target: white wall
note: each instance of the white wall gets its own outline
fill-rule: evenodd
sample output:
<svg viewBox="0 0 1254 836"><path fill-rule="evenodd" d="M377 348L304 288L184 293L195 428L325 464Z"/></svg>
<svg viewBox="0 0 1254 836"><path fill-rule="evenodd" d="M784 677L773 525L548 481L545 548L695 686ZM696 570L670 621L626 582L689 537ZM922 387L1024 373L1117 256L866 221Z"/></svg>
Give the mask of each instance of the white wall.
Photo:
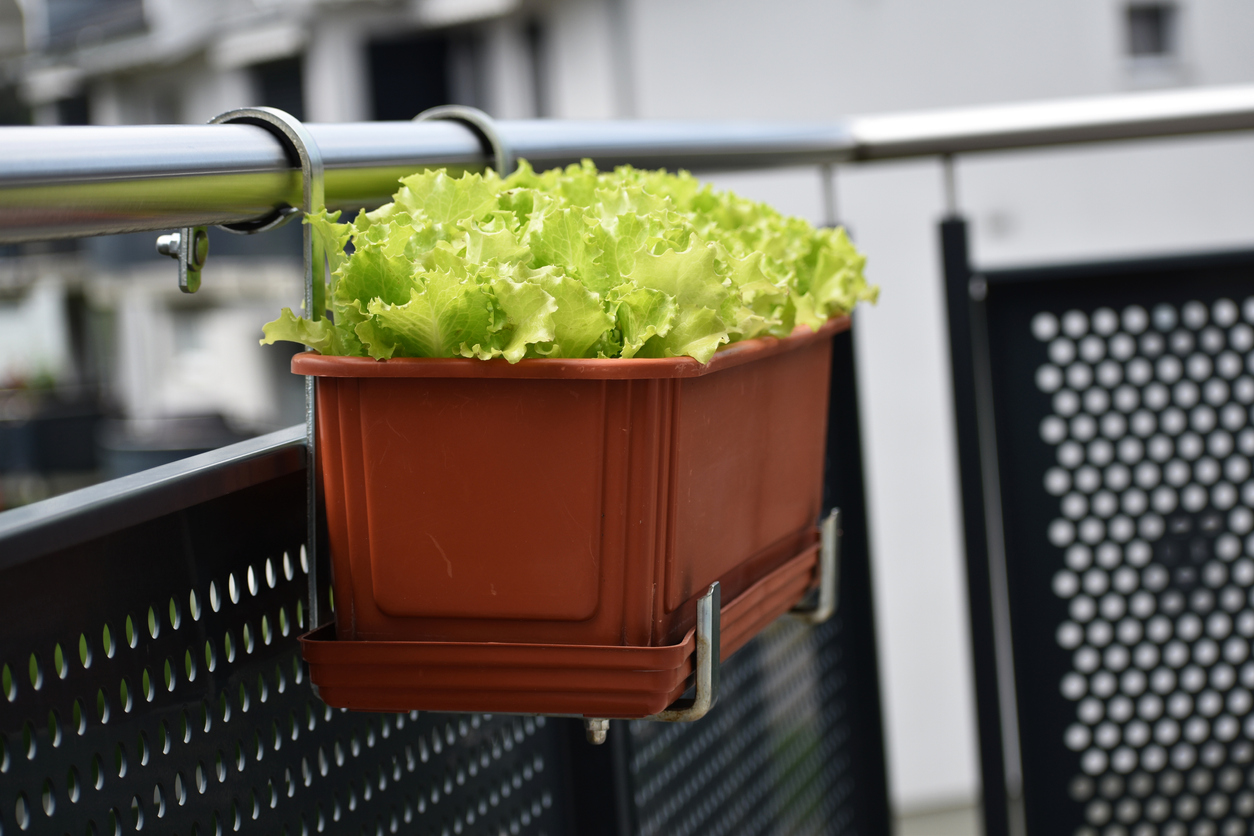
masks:
<svg viewBox="0 0 1254 836"><path fill-rule="evenodd" d="M321 19L313 26L303 61L306 119L311 122L348 122L369 120L371 107L369 71L367 66L366 43L367 33L351 14L339 14Z"/></svg>
<svg viewBox="0 0 1254 836"><path fill-rule="evenodd" d="M27 293L16 298L0 299L0 387L12 386L24 381L30 383L45 377L59 384L71 383L72 365L69 353L69 325L66 318L65 287L59 276L52 272L33 283Z"/></svg>
<svg viewBox="0 0 1254 836"><path fill-rule="evenodd" d="M607 0L566 0L552 4L554 8L547 18L546 45L546 80L550 87L549 104L552 116L558 118L610 118L616 116L614 105L614 85L609 7Z"/></svg>
<svg viewBox="0 0 1254 836"><path fill-rule="evenodd" d="M1254 82L1254 5L1245 0L1182 1L1183 57L1167 67L1135 65L1123 56L1123 3L1113 0L911 2L907 0L780 0L768 5L710 0L633 0L626 5L636 110L641 118L817 120L852 114L1127 92L1149 86ZM858 347L867 450L874 573L892 795L900 810L973 800L978 790L978 767L945 328L935 224L943 212L939 166L931 160L842 170L838 179L840 212L869 256L868 276L883 287L881 303L859 314ZM1254 138L1221 137L962 159L958 167L960 208L972 219L975 259L988 265L1249 245L1254 241ZM607 3L556 3L555 117L601 117L613 113L614 89ZM815 220L821 217L818 180L814 171L721 176L716 181Z"/></svg>

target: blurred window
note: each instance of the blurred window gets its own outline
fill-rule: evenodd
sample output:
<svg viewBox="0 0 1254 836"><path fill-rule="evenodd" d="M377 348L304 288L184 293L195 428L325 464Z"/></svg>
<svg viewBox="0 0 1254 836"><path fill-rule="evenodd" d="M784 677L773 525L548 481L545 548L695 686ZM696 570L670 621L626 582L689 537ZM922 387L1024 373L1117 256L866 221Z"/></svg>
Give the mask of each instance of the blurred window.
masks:
<svg viewBox="0 0 1254 836"><path fill-rule="evenodd" d="M84 94L74 96L56 101L57 125L91 125L89 98Z"/></svg>
<svg viewBox="0 0 1254 836"><path fill-rule="evenodd" d="M1175 5L1167 3L1129 5L1126 12L1128 54L1134 57L1168 57L1174 55L1177 47L1176 29L1178 14Z"/></svg>
<svg viewBox="0 0 1254 836"><path fill-rule="evenodd" d="M545 27L539 19L532 19L526 24L525 32L530 64L533 100L532 104L534 115L539 118L551 117L551 105L548 81L549 69L547 61L548 51Z"/></svg>
<svg viewBox="0 0 1254 836"><path fill-rule="evenodd" d="M141 32L146 28L142 0L45 0L47 20L48 46L52 50L69 49L84 46L119 36Z"/></svg>
<svg viewBox="0 0 1254 836"><path fill-rule="evenodd" d="M31 113L30 108L19 94L18 89L14 86L0 87L0 125L27 125L31 123Z"/></svg>
<svg viewBox="0 0 1254 836"><path fill-rule="evenodd" d="M301 120L305 119L302 64L301 55L257 64L252 67L255 88L262 105L280 109Z"/></svg>
<svg viewBox="0 0 1254 836"><path fill-rule="evenodd" d="M452 103L485 108L485 67L484 44L480 30L474 27L459 27L431 32L414 33L399 37L373 40L368 48L373 118L377 120L406 120L431 107Z"/></svg>
<svg viewBox="0 0 1254 836"><path fill-rule="evenodd" d="M398 38L372 41L368 51L372 94L373 116L374 120L406 120L431 107L452 102L450 71L450 39L444 34L425 33Z"/></svg>

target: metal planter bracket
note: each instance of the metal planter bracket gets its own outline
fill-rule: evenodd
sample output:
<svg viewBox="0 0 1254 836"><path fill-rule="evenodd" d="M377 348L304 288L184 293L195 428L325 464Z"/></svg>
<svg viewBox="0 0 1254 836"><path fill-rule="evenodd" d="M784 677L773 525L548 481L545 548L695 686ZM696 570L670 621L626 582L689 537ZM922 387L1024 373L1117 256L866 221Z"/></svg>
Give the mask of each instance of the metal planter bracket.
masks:
<svg viewBox="0 0 1254 836"><path fill-rule="evenodd" d="M703 718L716 703L720 679L720 622L721 596L719 582L714 582L697 602L694 696L690 698L682 698L660 713L642 719L665 722L692 722ZM585 733L589 743L598 745L606 742L610 720L602 718L584 718Z"/></svg>
<svg viewBox="0 0 1254 836"><path fill-rule="evenodd" d="M719 637L721 598L719 585L716 581L698 601L697 622L696 679L693 697L681 699L662 712L643 719L666 722L691 722L703 718L713 706L717 698L720 674ZM834 508L822 522L819 567L818 601L812 606L797 605L790 612L794 617L807 623L817 625L828 621L837 609L839 568L840 510ZM602 718L584 718L585 731L588 742L597 745L606 742L610 721Z"/></svg>
<svg viewBox="0 0 1254 836"><path fill-rule="evenodd" d="M667 722L692 722L705 716L717 700L720 678L720 626L721 594L719 582L714 582L697 602L696 639L696 662L694 696L678 700L665 710L646 719Z"/></svg>
<svg viewBox="0 0 1254 836"><path fill-rule="evenodd" d="M698 601L696 629L696 679L693 697L678 700L665 710L643 719L664 722L691 722L703 718L713 706L717 698L720 678L719 640L721 597L719 585L716 581ZM818 597L815 605L794 607L790 612L795 618L815 625L825 623L836 612L838 593L840 519L840 509L833 509L821 524ZM602 718L583 718L587 742L597 745L606 742L610 720Z"/></svg>
<svg viewBox="0 0 1254 836"><path fill-rule="evenodd" d="M840 509L833 509L821 523L821 536L818 597L817 602L812 606L797 605L790 612L794 617L807 623L815 625L824 623L835 613L838 601L840 521Z"/></svg>
<svg viewBox="0 0 1254 836"><path fill-rule="evenodd" d="M276 228L301 211L306 215L322 209L325 204L324 166L322 156L314 139L304 124L293 116L276 108L252 107L228 111L211 119L209 124L244 123L265 128L281 142L289 159L302 169L302 205L300 209L285 205L277 207L270 215L253 222L223 226L229 231L250 234ZM316 437L316 378L308 375L305 379L306 409L307 536L305 557L308 567L308 630L321 626L318 586L317 536L318 532ZM311 226L304 225L302 245L305 277L304 303L306 315L315 322L324 318L325 302L324 293L315 292L325 287L326 258L319 248L316 252Z"/></svg>
<svg viewBox="0 0 1254 836"><path fill-rule="evenodd" d="M426 110L414 117L413 122L438 120L455 121L469 128L492 155L492 165L499 176L503 178L509 175L515 169L515 159L510 147L499 131L495 122L487 113L476 108L462 105L442 105Z"/></svg>

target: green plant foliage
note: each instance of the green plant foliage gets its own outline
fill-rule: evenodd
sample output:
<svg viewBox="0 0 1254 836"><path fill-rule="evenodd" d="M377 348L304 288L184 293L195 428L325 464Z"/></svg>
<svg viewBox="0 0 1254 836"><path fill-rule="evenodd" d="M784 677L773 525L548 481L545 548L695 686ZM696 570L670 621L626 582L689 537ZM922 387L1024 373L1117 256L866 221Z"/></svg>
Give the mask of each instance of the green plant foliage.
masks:
<svg viewBox="0 0 1254 836"><path fill-rule="evenodd" d="M327 318L311 322L286 309L264 328L263 345L287 339L333 356L505 358L510 364L526 358L612 358L692 356L704 364L724 344L760 336L787 337L798 325L818 329L826 320L878 295L863 278L864 259L841 229L816 229L802 219L786 217L765 205L702 185L687 172L642 171L623 166L607 174L588 162L537 174L525 161L508 178L470 173L456 179L439 169L404 178L393 202L346 223L323 211L306 218L331 269Z"/></svg>

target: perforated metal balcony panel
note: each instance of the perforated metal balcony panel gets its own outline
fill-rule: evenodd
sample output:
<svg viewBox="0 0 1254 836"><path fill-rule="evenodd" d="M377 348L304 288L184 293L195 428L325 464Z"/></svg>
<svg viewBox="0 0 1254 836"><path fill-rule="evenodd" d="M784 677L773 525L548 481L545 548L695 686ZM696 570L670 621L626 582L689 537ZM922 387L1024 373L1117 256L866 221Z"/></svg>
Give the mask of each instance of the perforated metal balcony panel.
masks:
<svg viewBox="0 0 1254 836"><path fill-rule="evenodd" d="M784 833L878 834L888 829L856 417L851 339L845 333L836 348L827 501L844 509L844 532L839 612L821 628L782 619L725 664L720 704L694 724L614 723L609 746L589 746L577 719L464 714L356 714L326 707L311 688L296 642L306 619L304 428L296 428L132 476L0 517L0 834L235 833L579 834Z"/></svg>
<svg viewBox="0 0 1254 836"><path fill-rule="evenodd" d="M6 569L0 589L4 698L0 700L0 832L67 833L387 833L565 833L564 735L543 718L418 714L356 714L327 708L310 690L295 641L304 615L305 576L302 566L304 475L297 472Z"/></svg>
<svg viewBox="0 0 1254 836"><path fill-rule="evenodd" d="M990 518L988 563L993 613L998 609L998 527L1004 539L1005 606L1009 615L1015 712L1005 713L1006 682L1002 684L1001 734L1013 734L1006 717L1016 718L1027 833L1086 836L1247 834L1254 811L1254 722L1249 722L1254 682L1249 643L1254 636L1254 481L1250 480L1254 441L1250 410L1254 397L1254 253L1240 253L1044 269L976 273L970 286L975 402L967 420L979 423L981 408L991 407L992 424L983 423L983 505Z"/></svg>

